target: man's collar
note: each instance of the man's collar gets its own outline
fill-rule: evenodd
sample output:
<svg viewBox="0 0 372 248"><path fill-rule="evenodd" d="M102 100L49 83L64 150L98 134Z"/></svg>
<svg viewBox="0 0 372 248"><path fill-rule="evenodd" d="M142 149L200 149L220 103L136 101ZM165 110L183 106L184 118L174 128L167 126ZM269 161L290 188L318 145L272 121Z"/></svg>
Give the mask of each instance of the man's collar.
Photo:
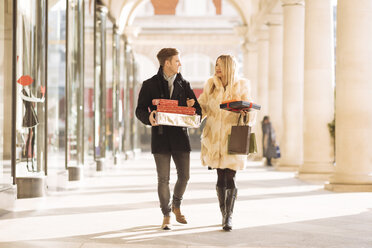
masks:
<svg viewBox="0 0 372 248"><path fill-rule="evenodd" d="M173 76L167 76L163 71L163 77L168 81L175 78L177 74L171 75Z"/></svg>
<svg viewBox="0 0 372 248"><path fill-rule="evenodd" d="M157 74L159 77L162 77L167 80L168 76L167 78L166 76L163 69L164 69L163 66L160 66ZM179 73L178 73L174 75L173 75L175 79L177 76L178 75L182 78L181 74Z"/></svg>

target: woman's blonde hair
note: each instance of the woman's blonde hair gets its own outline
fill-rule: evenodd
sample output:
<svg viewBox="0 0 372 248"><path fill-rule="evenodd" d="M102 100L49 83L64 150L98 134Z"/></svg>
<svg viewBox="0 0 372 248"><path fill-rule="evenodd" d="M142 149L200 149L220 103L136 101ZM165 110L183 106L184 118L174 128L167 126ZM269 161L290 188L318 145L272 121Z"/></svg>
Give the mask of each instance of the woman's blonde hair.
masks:
<svg viewBox="0 0 372 248"><path fill-rule="evenodd" d="M222 81L225 81L227 84L226 88L229 92L231 90L232 84L236 82L238 77L237 76L237 69L238 65L236 60L234 56L230 55L220 55L216 60L216 65L218 60L220 60L221 64L221 68L223 73L223 76ZM210 92L211 94L214 90L215 86L213 84Z"/></svg>
<svg viewBox="0 0 372 248"><path fill-rule="evenodd" d="M234 56L230 55L221 55L216 59L216 63L217 65L217 61L220 59L222 65L221 65L223 73L224 74L222 80L228 83L227 84L227 85L232 84L236 81L237 77L237 62Z"/></svg>

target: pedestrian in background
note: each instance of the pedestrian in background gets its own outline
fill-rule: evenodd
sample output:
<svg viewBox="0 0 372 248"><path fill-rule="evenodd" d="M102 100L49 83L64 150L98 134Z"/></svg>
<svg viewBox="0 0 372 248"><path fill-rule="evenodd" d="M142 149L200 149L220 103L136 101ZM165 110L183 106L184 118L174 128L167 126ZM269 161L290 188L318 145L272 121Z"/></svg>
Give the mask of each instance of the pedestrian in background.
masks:
<svg viewBox="0 0 372 248"><path fill-rule="evenodd" d="M275 132L270 121L270 120L269 116L264 116L262 123L262 130L263 138L262 142L263 146L263 155L266 159L266 165L268 166L272 166L272 161L271 163L272 158L276 158L277 157L276 138Z"/></svg>

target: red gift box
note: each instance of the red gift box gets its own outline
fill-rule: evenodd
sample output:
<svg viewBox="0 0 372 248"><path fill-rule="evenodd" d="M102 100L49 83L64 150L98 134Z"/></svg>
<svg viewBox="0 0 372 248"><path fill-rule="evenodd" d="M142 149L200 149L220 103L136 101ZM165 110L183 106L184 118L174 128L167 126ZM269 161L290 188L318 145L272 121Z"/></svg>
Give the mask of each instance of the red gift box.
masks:
<svg viewBox="0 0 372 248"><path fill-rule="evenodd" d="M178 106L178 100L162 99L153 99L152 102L153 105L161 105L174 106Z"/></svg>
<svg viewBox="0 0 372 248"><path fill-rule="evenodd" d="M192 107L178 106L160 105L157 106L157 111L160 112L172 113L181 114L190 115L194 115L196 111L196 109Z"/></svg>

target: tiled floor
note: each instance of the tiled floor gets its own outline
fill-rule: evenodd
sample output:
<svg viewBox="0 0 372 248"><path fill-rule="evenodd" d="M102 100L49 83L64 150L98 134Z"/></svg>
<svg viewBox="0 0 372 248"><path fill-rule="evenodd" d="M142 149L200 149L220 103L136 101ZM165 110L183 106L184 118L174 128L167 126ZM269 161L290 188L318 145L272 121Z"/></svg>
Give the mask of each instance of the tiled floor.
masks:
<svg viewBox="0 0 372 248"><path fill-rule="evenodd" d="M17 200L14 210L0 216L0 247L13 248L53 247L58 248L155 247L194 248L199 247L210 248L214 247L313 248L372 248L372 193L335 193L323 190L323 184L307 183L296 179L293 172L278 172L271 168L267 168L256 162L251 162L246 170L238 173L237 178L239 191L234 214L234 230L228 233L221 230L220 224L221 220L215 189L216 172L208 170L200 165L198 152L192 154L191 178L184 198L183 211L189 221L187 225L178 224L173 220L173 230L167 232L159 229L162 219L157 197L155 164L150 154L141 154L138 159L124 162L115 168L99 173L86 170L86 176L77 189L60 192L50 192L48 196L43 198ZM176 173L173 167L171 178L172 186L175 181Z"/></svg>

